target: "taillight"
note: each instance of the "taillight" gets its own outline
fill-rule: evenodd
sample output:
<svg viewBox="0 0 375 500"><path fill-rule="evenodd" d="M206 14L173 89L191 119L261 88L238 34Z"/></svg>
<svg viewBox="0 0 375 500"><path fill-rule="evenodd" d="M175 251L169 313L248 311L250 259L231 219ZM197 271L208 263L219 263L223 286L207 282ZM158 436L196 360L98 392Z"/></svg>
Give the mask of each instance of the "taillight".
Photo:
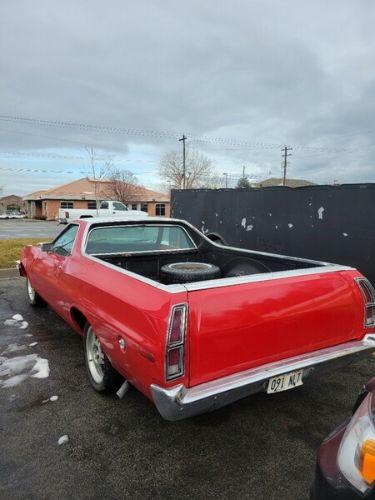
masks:
<svg viewBox="0 0 375 500"><path fill-rule="evenodd" d="M184 349L186 325L186 304L182 304L172 307L168 326L166 350L166 380L171 380L184 374Z"/></svg>
<svg viewBox="0 0 375 500"><path fill-rule="evenodd" d="M65 218L68 219L69 219L69 212L66 211L65 214Z"/></svg>
<svg viewBox="0 0 375 500"><path fill-rule="evenodd" d="M365 322L364 320L365 327L371 327L375 326L375 290L369 281L365 278L357 278L356 281L361 291L364 300L365 308Z"/></svg>

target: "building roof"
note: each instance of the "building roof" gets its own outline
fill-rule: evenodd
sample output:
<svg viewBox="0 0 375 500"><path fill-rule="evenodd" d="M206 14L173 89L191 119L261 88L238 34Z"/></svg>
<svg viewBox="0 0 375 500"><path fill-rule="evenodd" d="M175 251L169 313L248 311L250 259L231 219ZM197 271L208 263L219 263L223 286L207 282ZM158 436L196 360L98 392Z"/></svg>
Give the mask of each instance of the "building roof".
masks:
<svg viewBox="0 0 375 500"><path fill-rule="evenodd" d="M269 178L254 184L254 187L266 187L279 186L283 186L283 179L281 178ZM302 179L286 179L286 181L285 186L293 188L307 186L315 185L315 183Z"/></svg>
<svg viewBox="0 0 375 500"><path fill-rule="evenodd" d="M45 190L38 191L24 196L24 200L41 200L52 199L75 200L91 200L95 201L97 195L97 199L104 199L111 198L111 181L107 180L96 180L86 177ZM166 202L170 201L169 196L146 188L138 185L131 185L127 202L147 202L151 201L162 202ZM97 193L95 197L95 185Z"/></svg>
<svg viewBox="0 0 375 500"><path fill-rule="evenodd" d="M3 202L8 200L12 200L16 199L17 200L22 201L22 197L17 195L11 194L12 195L8 195L1 197L0 198L0 202Z"/></svg>

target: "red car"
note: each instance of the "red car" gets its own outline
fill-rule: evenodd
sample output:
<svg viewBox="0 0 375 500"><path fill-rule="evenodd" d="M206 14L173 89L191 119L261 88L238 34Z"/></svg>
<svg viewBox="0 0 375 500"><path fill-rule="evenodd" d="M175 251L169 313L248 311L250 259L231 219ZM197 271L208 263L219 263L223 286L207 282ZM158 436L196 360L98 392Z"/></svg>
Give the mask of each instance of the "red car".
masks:
<svg viewBox="0 0 375 500"><path fill-rule="evenodd" d="M179 220L159 218L112 220L90 218L71 223L52 243L25 247L19 264L20 274L27 279L27 296L31 305L49 304L68 324L84 337L86 366L91 385L98 391L107 391L118 387L123 377L153 401L164 419L176 420L218 408L256 392L276 393L301 385L309 378L350 361L362 354L375 349L375 292L369 282L355 269L326 263L223 246L211 241L189 223Z"/></svg>

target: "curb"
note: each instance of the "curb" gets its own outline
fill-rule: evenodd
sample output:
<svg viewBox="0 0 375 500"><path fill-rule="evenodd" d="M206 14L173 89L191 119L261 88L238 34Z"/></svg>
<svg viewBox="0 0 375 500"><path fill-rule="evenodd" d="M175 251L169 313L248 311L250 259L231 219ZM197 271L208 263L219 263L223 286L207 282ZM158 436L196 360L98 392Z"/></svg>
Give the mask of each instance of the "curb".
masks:
<svg viewBox="0 0 375 500"><path fill-rule="evenodd" d="M9 268L5 269L0 269L0 279L7 279L12 278L19 277L19 273L17 268Z"/></svg>

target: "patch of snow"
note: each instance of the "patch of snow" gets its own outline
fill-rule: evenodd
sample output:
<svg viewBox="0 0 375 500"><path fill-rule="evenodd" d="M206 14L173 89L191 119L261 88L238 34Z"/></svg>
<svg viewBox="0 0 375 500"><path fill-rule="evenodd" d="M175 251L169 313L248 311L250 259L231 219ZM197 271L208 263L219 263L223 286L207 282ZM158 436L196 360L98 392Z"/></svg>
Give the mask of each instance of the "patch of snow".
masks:
<svg viewBox="0 0 375 500"><path fill-rule="evenodd" d="M18 314L14 314L12 317L12 319L16 320L14 321L19 321L19 322L23 321L23 317L22 315L17 313Z"/></svg>
<svg viewBox="0 0 375 500"><path fill-rule="evenodd" d="M56 395L52 396L48 399L53 402L58 400L58 396Z"/></svg>
<svg viewBox="0 0 375 500"><path fill-rule="evenodd" d="M16 320L10 319L8 319L4 321L4 325L6 326L10 326L14 325L18 323Z"/></svg>
<svg viewBox="0 0 375 500"><path fill-rule="evenodd" d="M22 382L29 377L38 378L45 378L49 376L49 365L48 360L40 357L36 353L23 356L17 356L12 358L0 357L0 378L7 377L9 379L0 381L0 387L12 387Z"/></svg>
<svg viewBox="0 0 375 500"><path fill-rule="evenodd" d="M33 372L31 376L34 378L46 378L48 377L50 372L48 360L47 359L38 357L32 371Z"/></svg>
<svg viewBox="0 0 375 500"><path fill-rule="evenodd" d="M22 321L21 326L20 324L19 329L26 329L28 326L28 322L26 321Z"/></svg>
<svg viewBox="0 0 375 500"><path fill-rule="evenodd" d="M341 234L345 237L349 236L348 235L348 233L344 232Z"/></svg>
<svg viewBox="0 0 375 500"><path fill-rule="evenodd" d="M66 443L70 440L69 439L68 435L65 435L61 436L58 440L58 445L61 445Z"/></svg>
<svg viewBox="0 0 375 500"><path fill-rule="evenodd" d="M4 350L2 354L3 354L20 351L24 350L26 347L26 345L13 344L9 344L5 350Z"/></svg>
<svg viewBox="0 0 375 500"><path fill-rule="evenodd" d="M317 211L318 213L318 217L321 221L323 218L323 214L325 210L324 207L320 207Z"/></svg>
<svg viewBox="0 0 375 500"><path fill-rule="evenodd" d="M246 226L246 218L244 218L246 217L242 218L241 225L244 229Z"/></svg>
<svg viewBox="0 0 375 500"><path fill-rule="evenodd" d="M246 231L251 231L252 230L254 226L253 225L249 225L246 227Z"/></svg>
<svg viewBox="0 0 375 500"><path fill-rule="evenodd" d="M293 228L293 224L292 223L288 223L288 226L290 229Z"/></svg>
<svg viewBox="0 0 375 500"><path fill-rule="evenodd" d="M13 375L15 376L9 378L1 383L1 387L6 388L13 387L18 385L28 378L29 377L25 374L20 374L16 375Z"/></svg>
<svg viewBox="0 0 375 500"><path fill-rule="evenodd" d="M37 342L33 342L29 344L29 347L33 347L37 345L39 343Z"/></svg>

